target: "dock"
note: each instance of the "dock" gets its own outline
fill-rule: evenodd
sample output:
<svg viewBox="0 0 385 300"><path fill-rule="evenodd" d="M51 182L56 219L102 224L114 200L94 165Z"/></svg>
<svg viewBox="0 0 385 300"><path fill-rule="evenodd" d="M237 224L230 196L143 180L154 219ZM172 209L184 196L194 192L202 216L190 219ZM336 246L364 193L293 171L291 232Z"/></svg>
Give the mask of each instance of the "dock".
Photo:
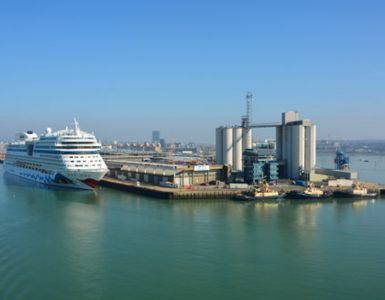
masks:
<svg viewBox="0 0 385 300"><path fill-rule="evenodd" d="M172 200L181 199L229 199L249 189L234 189L211 186L207 187L197 186L189 188L171 188L148 184L142 184L138 185L136 182L108 177L105 177L100 181L99 185L120 190L155 198ZM302 190L303 187L295 185L291 185L289 182L275 186L271 186L271 189L283 192L288 192ZM376 191L380 195L385 195L385 185L378 184L360 181L359 183L372 191ZM349 188L337 187L324 187L323 189L329 192L333 192L337 190L343 190Z"/></svg>
<svg viewBox="0 0 385 300"><path fill-rule="evenodd" d="M170 188L144 184L138 185L135 182L117 179L109 177L104 177L100 182L100 186L104 186L138 194L156 198L173 200L174 199L228 199L248 189L237 189L221 188L209 187L211 188L200 187L185 189Z"/></svg>

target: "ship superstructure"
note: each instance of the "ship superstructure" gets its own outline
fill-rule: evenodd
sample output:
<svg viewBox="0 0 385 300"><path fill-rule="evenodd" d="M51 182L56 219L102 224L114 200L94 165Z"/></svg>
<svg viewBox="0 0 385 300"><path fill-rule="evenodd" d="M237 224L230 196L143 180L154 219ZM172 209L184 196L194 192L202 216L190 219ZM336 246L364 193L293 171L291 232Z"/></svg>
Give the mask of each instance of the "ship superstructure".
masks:
<svg viewBox="0 0 385 300"><path fill-rule="evenodd" d="M21 133L16 136L16 141L8 145L4 165L5 171L9 173L49 185L73 188L90 189L94 188L99 180L109 171L99 152L102 144L96 139L94 134L85 132L80 130L78 122L74 120L73 128L66 127L64 130L53 132L49 127L39 139L37 134L31 131Z"/></svg>

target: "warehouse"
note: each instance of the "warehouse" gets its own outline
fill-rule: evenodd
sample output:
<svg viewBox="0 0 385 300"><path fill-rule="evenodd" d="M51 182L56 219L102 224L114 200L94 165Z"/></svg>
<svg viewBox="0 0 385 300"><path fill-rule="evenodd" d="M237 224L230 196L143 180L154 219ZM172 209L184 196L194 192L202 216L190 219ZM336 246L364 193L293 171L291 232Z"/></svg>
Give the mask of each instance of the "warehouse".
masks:
<svg viewBox="0 0 385 300"><path fill-rule="evenodd" d="M229 171L227 166L219 165L187 165L165 164L148 162L130 161L106 161L110 171L109 176L125 180L136 181L140 183L159 185L174 187L188 187L194 185L205 185L214 184L219 181L227 181Z"/></svg>

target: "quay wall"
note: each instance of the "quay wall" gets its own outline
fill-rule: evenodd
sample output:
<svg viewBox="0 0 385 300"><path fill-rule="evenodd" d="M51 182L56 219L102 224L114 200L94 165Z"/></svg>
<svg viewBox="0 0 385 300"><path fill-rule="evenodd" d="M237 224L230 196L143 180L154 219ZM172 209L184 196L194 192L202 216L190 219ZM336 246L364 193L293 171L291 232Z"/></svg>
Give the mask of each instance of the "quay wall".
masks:
<svg viewBox="0 0 385 300"><path fill-rule="evenodd" d="M210 188L208 189L201 188L181 189L170 188L144 184L138 185L134 182L130 181L117 179L109 177L105 177L100 182L100 186L104 186L137 194L162 199L228 199L249 189ZM381 195L385 195L385 185L381 185L367 182L361 182L361 184L367 187L371 191L376 191ZM272 190L276 190L282 192L287 192L304 189L300 186L286 184L288 185L280 185L271 187ZM323 187L325 191L333 192L337 190L345 190L349 187Z"/></svg>
<svg viewBox="0 0 385 300"><path fill-rule="evenodd" d="M119 180L114 178L105 177L100 181L100 185L125 191L152 197L163 199L219 199L230 198L246 190L244 189L228 189L224 188L214 189L206 189L208 190L200 189L196 190L167 188L158 186L148 185L137 185L133 182L123 180Z"/></svg>

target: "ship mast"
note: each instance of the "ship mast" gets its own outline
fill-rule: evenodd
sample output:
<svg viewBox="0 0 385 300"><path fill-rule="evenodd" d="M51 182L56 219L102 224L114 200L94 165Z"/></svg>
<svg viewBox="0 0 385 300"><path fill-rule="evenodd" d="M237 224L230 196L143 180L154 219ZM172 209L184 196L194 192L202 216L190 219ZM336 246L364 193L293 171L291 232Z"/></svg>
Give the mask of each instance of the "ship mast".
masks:
<svg viewBox="0 0 385 300"><path fill-rule="evenodd" d="M78 120L77 122L76 118L74 118L74 129L75 135L79 135L80 134L80 130Z"/></svg>

